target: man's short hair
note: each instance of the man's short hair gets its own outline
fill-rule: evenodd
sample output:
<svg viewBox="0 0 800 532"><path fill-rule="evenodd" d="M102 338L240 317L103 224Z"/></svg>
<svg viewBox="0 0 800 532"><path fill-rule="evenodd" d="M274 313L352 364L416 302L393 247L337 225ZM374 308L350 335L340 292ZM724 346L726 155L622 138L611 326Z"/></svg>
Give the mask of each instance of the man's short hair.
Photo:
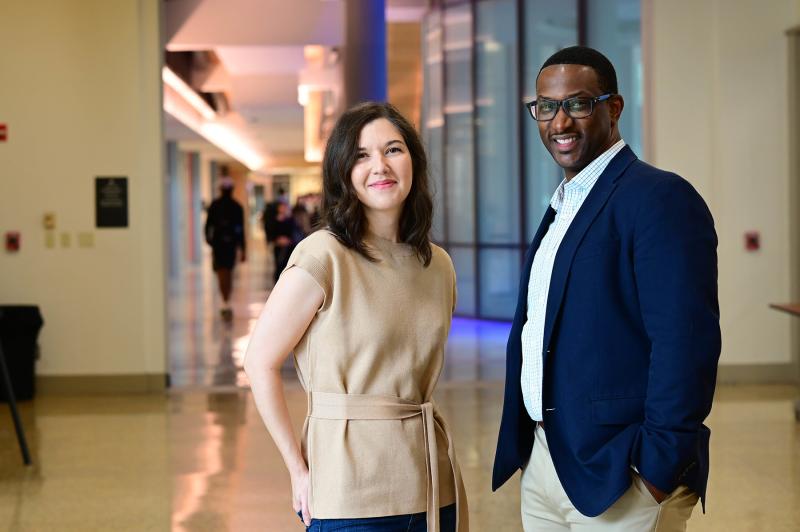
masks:
<svg viewBox="0 0 800 532"><path fill-rule="evenodd" d="M608 93L617 94L618 90L617 79L615 70L612 64L607 57L598 51L592 48L583 46L572 46L558 51L548 58L541 67L539 73L545 68L552 65L571 64L591 67L596 73L602 94Z"/></svg>

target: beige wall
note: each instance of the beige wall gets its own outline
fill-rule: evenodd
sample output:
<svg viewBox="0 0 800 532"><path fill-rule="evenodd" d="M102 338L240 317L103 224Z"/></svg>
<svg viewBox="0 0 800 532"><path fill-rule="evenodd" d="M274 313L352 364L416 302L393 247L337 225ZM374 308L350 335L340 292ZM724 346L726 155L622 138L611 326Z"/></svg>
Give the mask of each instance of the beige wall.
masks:
<svg viewBox="0 0 800 532"><path fill-rule="evenodd" d="M0 303L28 303L40 305L46 323L39 340L42 350L37 372L44 376L109 375L154 375L165 374L165 308L163 143L161 130L159 0L62 0L58 2L5 2L0 19L0 122L9 123L9 142L0 145L0 231L21 230L23 251L13 255L0 252ZM94 176L127 176L129 180L129 229L95 229L94 224ZM69 235L72 245L47 249L41 216L50 210L57 215L56 236ZM93 235L93 248L77 247L76 236L80 232Z"/></svg>
<svg viewBox="0 0 800 532"><path fill-rule="evenodd" d="M651 0L652 20L651 62L652 160L657 166L678 172L692 182L708 202L714 216L719 236L720 292L723 339L722 363L737 364L785 363L791 361L790 317L768 309L769 302L787 301L791 294L791 276L799 273L790 271L789 150L788 140L787 39L784 31L800 21L800 4L795 0L771 0L768 10L763 2L752 0ZM754 254L744 251L743 234L750 229L761 232L762 249Z"/></svg>

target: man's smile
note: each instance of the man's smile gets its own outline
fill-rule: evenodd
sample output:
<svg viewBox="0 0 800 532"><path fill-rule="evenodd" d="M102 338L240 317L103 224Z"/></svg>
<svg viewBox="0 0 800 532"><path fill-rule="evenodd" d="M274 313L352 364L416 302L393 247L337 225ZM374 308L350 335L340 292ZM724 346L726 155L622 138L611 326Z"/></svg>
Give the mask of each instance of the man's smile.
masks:
<svg viewBox="0 0 800 532"><path fill-rule="evenodd" d="M576 145L578 141L578 136L575 134L565 134L551 137L555 143L556 149L560 152L565 153L571 151Z"/></svg>

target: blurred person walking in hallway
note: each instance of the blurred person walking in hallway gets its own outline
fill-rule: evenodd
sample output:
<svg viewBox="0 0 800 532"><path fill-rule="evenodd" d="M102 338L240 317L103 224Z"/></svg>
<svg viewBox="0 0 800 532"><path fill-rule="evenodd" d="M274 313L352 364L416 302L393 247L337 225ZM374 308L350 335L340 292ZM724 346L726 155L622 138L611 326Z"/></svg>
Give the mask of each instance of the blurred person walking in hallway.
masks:
<svg viewBox="0 0 800 532"><path fill-rule="evenodd" d="M267 245L272 246L274 271L273 272L273 284L277 282L281 271L285 268L295 243L296 225L293 214L290 210L288 197L284 189L280 188L276 199L266 204L262 215L262 219Z"/></svg>
<svg viewBox="0 0 800 532"><path fill-rule="evenodd" d="M229 302L232 289L233 277L233 271L237 256L237 250L241 251L240 258L243 263L246 259L246 248L244 230L244 212L242 206L232 197L234 186L234 180L228 176L222 176L219 182L220 196L213 201L208 209L204 233L206 241L212 248L212 265L217 277L222 300L221 316L226 321L232 320L233 313Z"/></svg>
<svg viewBox="0 0 800 532"><path fill-rule="evenodd" d="M507 347L505 397L492 483L495 490L521 468L521 513L525 531L683 531L698 499L704 501L709 470L709 429L703 424L711 409L721 345L717 291L717 240L712 217L702 198L685 179L642 163L622 139L618 125L625 101L618 93L615 69L606 57L589 47L570 47L555 53L541 67L536 84L536 100L527 104L543 143L565 173L528 251L519 290L519 300Z"/></svg>
<svg viewBox="0 0 800 532"><path fill-rule="evenodd" d="M289 203L285 190L279 187L276 199L273 200L265 204L262 214L262 221L267 242L268 245L273 242L275 238L275 224L277 221L278 209L280 204L283 204L288 207Z"/></svg>
<svg viewBox="0 0 800 532"><path fill-rule="evenodd" d="M297 203L292 209L292 217L295 228L293 240L294 247L307 236L312 232L311 216L305 206L301 203Z"/></svg>
<svg viewBox="0 0 800 532"><path fill-rule="evenodd" d="M306 526L318 530L467 532L467 502L450 432L431 398L444 363L444 349L455 305L455 273L449 255L429 241L433 209L424 149L414 128L389 104L365 103L348 110L337 122L328 142L323 161L323 216L325 227L304 239L296 248L257 321L244 363L259 411L290 472L294 508ZM280 378L283 361L293 350L299 378L308 396L308 411L300 443L295 439Z"/></svg>
<svg viewBox="0 0 800 532"><path fill-rule="evenodd" d="M296 230L297 230L294 218L287 204L282 202L276 202L275 220L272 225L272 239L274 262L273 282L276 284L281 273L287 264L295 243Z"/></svg>

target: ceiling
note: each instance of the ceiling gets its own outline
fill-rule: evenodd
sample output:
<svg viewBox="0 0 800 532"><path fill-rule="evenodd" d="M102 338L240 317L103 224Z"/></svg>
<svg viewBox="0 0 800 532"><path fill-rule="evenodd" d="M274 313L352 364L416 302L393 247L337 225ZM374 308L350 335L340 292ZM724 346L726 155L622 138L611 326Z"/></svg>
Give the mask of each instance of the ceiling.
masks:
<svg viewBox="0 0 800 532"><path fill-rule="evenodd" d="M307 67L305 47L310 45L337 47L344 45L345 25L343 0L164 0L166 50L172 52L202 51L214 59L200 71L194 70L190 80L184 80L197 91L224 93L230 110L216 121L223 121L267 161L266 173L270 165L294 162L303 164L304 138L304 109L298 102L298 83L300 71ZM427 0L387 0L387 19L400 21L419 20L427 5ZM195 141L201 137L167 114L166 135L168 140Z"/></svg>

